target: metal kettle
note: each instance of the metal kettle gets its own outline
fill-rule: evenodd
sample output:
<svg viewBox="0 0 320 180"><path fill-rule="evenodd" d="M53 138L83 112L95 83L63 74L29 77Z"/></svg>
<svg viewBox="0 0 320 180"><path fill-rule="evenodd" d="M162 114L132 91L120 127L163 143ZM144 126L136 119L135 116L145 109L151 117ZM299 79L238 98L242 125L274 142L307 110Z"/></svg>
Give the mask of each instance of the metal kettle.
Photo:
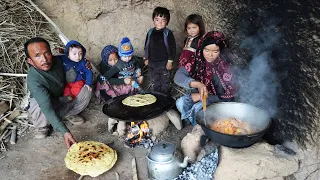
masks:
<svg viewBox="0 0 320 180"><path fill-rule="evenodd" d="M190 158L187 155L184 159L182 163L179 160L175 155L176 148L174 144L166 142L162 142L153 146L151 150L148 153L146 157L148 161L147 160L148 173L149 179L154 180L171 180L177 177L187 165Z"/></svg>

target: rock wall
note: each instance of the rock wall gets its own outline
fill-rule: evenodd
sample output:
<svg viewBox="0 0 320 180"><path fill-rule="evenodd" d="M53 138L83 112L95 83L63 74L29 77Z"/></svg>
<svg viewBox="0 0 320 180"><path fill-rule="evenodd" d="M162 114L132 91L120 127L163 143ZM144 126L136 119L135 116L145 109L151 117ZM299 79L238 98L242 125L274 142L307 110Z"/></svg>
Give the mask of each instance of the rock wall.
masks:
<svg viewBox="0 0 320 180"><path fill-rule="evenodd" d="M58 0L47 1L35 0L36 4L54 20L68 38L80 41L87 48L88 56L96 65L100 62L100 53L103 47L108 44L118 45L122 37L127 36L131 39L137 55L142 56L144 43L147 30L153 26L152 13L155 6L165 6L171 11L171 19L168 27L173 30L178 45L176 54L180 52L185 35L183 26L185 18L192 13L197 13L202 15L206 23L207 30L222 30L230 41L231 59L238 67L248 71L247 76L251 73L250 64L254 56L255 43L260 43L262 47L268 50L268 65L275 73L274 79L270 79L275 86L265 88L266 92L256 99L264 98L268 101L272 97L278 98L271 104L274 112L273 125L266 137L269 142L280 143L286 140L297 140L302 146L311 136L314 140L319 137L319 114L320 98L318 94L320 90L319 60L320 42L318 29L320 25L319 13L315 13L320 6L318 1L307 1L299 0L279 2L275 0L265 1L239 1L229 0L215 1L199 0L195 1L179 0L168 0L164 1L156 0L123 0L119 1L113 0L106 1L102 0L83 0L79 1L73 0L66 1ZM249 46L243 46L245 40L260 34L260 38ZM265 87L263 79L258 86ZM270 33L268 36L261 37L264 32ZM273 45L266 46L271 40ZM266 78L271 77L266 73Z"/></svg>

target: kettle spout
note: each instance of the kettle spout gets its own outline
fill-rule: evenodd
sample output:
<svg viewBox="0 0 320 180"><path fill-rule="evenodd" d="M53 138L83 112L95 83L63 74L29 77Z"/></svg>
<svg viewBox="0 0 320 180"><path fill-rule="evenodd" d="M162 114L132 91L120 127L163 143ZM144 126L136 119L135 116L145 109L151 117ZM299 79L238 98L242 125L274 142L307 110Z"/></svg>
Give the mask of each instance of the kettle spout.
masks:
<svg viewBox="0 0 320 180"><path fill-rule="evenodd" d="M186 156L183 161L183 162L179 164L179 167L184 168L187 166L188 162L191 158L187 156Z"/></svg>

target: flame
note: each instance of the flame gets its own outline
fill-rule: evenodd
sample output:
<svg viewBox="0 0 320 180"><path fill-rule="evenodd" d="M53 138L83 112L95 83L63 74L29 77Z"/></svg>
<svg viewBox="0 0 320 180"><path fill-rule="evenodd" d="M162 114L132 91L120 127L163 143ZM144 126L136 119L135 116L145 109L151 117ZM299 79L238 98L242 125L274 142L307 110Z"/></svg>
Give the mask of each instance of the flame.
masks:
<svg viewBox="0 0 320 180"><path fill-rule="evenodd" d="M148 123L147 125L146 121L143 121L143 123L138 123L133 122L129 123L131 124L131 132L127 134L127 139L131 139L136 137L136 139L132 141L132 144L135 144L140 142L144 135L147 135L149 132ZM138 124L139 128L139 131L137 133L133 134L132 129L136 124Z"/></svg>

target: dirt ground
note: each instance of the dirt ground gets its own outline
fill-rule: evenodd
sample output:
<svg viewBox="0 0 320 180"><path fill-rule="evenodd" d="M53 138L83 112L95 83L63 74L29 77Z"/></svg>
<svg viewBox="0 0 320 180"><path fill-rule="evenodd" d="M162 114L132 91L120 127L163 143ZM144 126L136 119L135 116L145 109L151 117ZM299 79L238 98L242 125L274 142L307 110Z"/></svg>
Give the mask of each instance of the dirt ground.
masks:
<svg viewBox="0 0 320 180"><path fill-rule="evenodd" d="M81 176L66 168L64 161L67 150L62 137L59 132L54 132L48 137L42 140L34 139L32 129L26 135L19 139L15 145L8 145L8 151L0 154L0 179L7 180L62 180L76 180ZM118 159L114 167L107 172L95 178L86 176L82 179L87 180L93 179L98 180L111 180L116 179L115 171L119 174L121 180L132 179L132 175L131 162L133 157L136 157L138 175L139 179L147 179L147 161L145 157L147 153L147 149L137 147L135 148L129 148L125 147L123 138L118 137L110 134L107 129L107 121L108 117L101 112L102 105L98 104L95 96L91 101L89 106L80 114L87 120L85 124L78 126L74 126L67 122L66 123L70 129L77 141L84 141L89 140L98 141L106 144L115 149L118 154ZM160 140L174 143L179 149L181 140L187 133L191 131L192 126L189 126L179 131L171 123L167 130L157 138Z"/></svg>

